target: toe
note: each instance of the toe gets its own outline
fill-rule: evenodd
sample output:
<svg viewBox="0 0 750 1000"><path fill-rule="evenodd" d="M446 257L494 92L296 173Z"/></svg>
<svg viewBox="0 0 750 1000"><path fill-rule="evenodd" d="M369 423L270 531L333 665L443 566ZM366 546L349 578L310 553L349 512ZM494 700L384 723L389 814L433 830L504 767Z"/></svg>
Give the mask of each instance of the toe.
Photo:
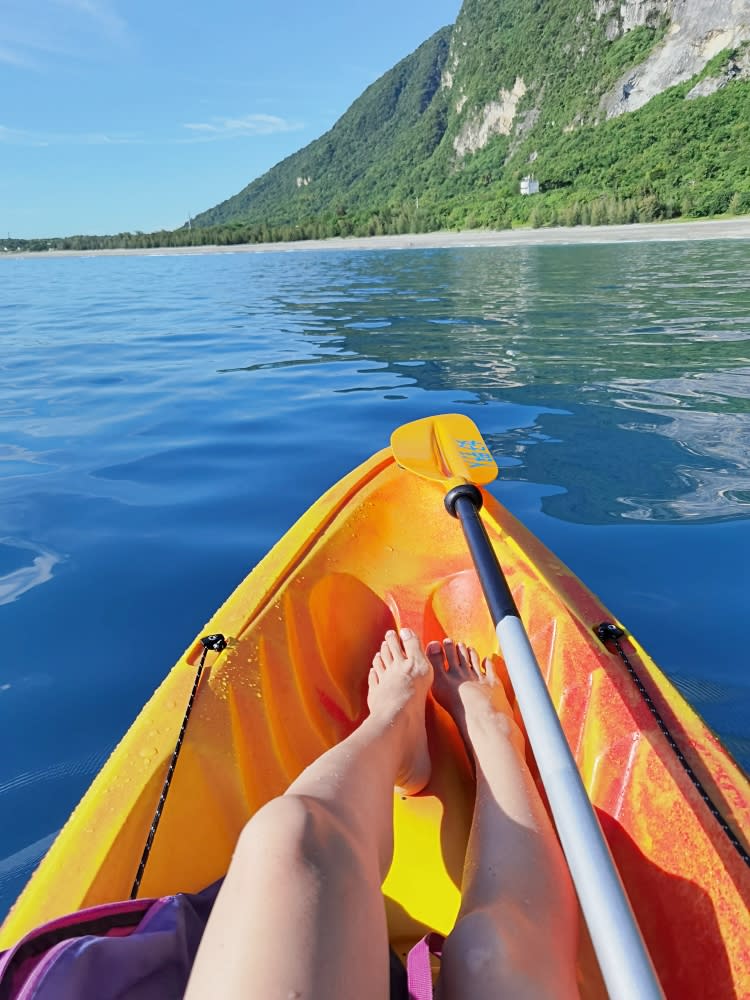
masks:
<svg viewBox="0 0 750 1000"><path fill-rule="evenodd" d="M456 650L460 667L467 673L471 671L471 666L468 649L463 642L459 641L456 644Z"/></svg>
<svg viewBox="0 0 750 1000"><path fill-rule="evenodd" d="M393 654L390 646L387 640L389 635L386 633L386 637L382 643L379 655L384 666L386 668L390 667L393 662Z"/></svg>
<svg viewBox="0 0 750 1000"><path fill-rule="evenodd" d="M445 638L443 646L449 670L457 670L459 666L459 658L455 643L451 638Z"/></svg>
<svg viewBox="0 0 750 1000"><path fill-rule="evenodd" d="M368 676L368 682L371 687L379 684L379 675L378 670L374 667L369 670Z"/></svg>
<svg viewBox="0 0 750 1000"><path fill-rule="evenodd" d="M421 651L421 645L419 640L414 631L408 628L402 628L399 633L404 650L408 656L414 658L418 657Z"/></svg>
<svg viewBox="0 0 750 1000"><path fill-rule="evenodd" d="M493 662L491 658L485 658L483 666L484 666L484 673L487 679L491 683L496 683L498 679Z"/></svg>
<svg viewBox="0 0 750 1000"><path fill-rule="evenodd" d="M483 676L483 673L479 656L474 648L470 647L468 650L468 657L471 668L476 676L481 680Z"/></svg>
<svg viewBox="0 0 750 1000"><path fill-rule="evenodd" d="M425 648L425 653L433 668L436 674L445 672L445 662L443 652L443 648L439 641L430 641Z"/></svg>
<svg viewBox="0 0 750 1000"><path fill-rule="evenodd" d="M386 645L390 652L392 660L403 659L404 653L400 639L395 631L390 630L386 632L384 645Z"/></svg>
<svg viewBox="0 0 750 1000"><path fill-rule="evenodd" d="M385 672L385 667L380 653L376 653L373 659L372 664L372 668L376 674L379 681L381 675Z"/></svg>

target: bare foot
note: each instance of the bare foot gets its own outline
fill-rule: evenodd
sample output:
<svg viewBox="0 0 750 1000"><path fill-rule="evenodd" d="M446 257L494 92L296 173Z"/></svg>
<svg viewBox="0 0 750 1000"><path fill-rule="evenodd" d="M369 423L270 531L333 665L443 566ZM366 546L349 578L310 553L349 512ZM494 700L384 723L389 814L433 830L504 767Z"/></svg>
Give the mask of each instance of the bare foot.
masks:
<svg viewBox="0 0 750 1000"><path fill-rule="evenodd" d="M426 699L433 680L433 669L422 650L418 638L412 630L403 627L398 635L392 629L387 632L379 652L375 655L368 679L369 687L367 701L371 717L384 720L389 726L404 722L404 743L403 762L397 778L397 787L402 793L412 795L422 790L429 780L431 769L425 725L425 713Z"/></svg>
<svg viewBox="0 0 750 1000"><path fill-rule="evenodd" d="M434 640L426 646L426 654L434 669L433 693L437 701L453 718L465 743L470 759L474 759L474 742L478 728L491 727L513 742L523 754L524 738L515 720L502 682L496 675L492 661L487 657L482 665L475 650L447 637L442 645Z"/></svg>

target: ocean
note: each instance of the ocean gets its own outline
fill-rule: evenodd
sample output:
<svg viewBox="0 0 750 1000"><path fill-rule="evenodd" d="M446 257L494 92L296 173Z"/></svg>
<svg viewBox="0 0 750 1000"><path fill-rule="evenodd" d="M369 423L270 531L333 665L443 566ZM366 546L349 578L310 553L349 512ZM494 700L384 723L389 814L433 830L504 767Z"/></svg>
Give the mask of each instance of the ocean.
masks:
<svg viewBox="0 0 750 1000"><path fill-rule="evenodd" d="M181 651L243 576L317 496L348 470L385 444L396 425L431 413L462 412L475 419L502 470L491 490L576 572L629 628L745 767L750 770L750 678L746 632L750 553L750 241L633 244L12 259L0 261L0 525L0 598L4 643L0 682L0 914L5 912L109 752Z"/></svg>

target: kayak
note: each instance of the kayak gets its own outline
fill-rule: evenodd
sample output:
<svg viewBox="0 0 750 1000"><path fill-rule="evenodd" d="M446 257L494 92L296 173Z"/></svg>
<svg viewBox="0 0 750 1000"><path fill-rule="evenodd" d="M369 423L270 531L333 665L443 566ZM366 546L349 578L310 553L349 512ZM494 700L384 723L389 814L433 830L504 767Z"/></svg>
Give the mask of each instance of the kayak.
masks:
<svg viewBox="0 0 750 1000"><path fill-rule="evenodd" d="M135 720L57 837L0 929L0 949L10 947L35 927L66 914L131 896L155 897L199 890L224 875L243 824L269 799L282 793L304 767L351 732L366 715L367 673L387 628L409 626L425 641L454 635L488 655L495 649L495 633L459 523L445 512L443 484L402 468L388 447L348 474L313 505L250 573L189 646ZM508 582L590 801L596 812L666 997L750 997L750 783L718 740L623 626L573 574L484 488L481 520ZM460 739L444 712L429 700L427 724L433 771L428 787L416 797L394 794L395 857L383 889L392 948L401 956L430 929L448 934L459 910L461 870L473 807L473 779ZM582 997L607 996L588 934L582 923L578 967ZM161 795L167 770L173 771L166 796ZM177 766L169 767L180 735Z"/></svg>

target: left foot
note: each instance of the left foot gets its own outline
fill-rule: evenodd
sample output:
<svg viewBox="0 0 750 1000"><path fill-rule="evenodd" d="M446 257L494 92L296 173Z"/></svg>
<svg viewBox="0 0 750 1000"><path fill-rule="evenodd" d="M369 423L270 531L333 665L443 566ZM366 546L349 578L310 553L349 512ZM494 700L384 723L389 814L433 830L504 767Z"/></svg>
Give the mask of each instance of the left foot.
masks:
<svg viewBox="0 0 750 1000"><path fill-rule="evenodd" d="M368 679L368 695L367 700L371 718L382 720L389 726L402 725L403 745L402 763L397 776L397 788L404 794L412 795L422 790L429 780L431 769L425 725L425 710L427 694L433 681L433 669L421 648L418 638L412 630L405 628L400 630L400 638L394 630L387 631L379 652L375 655Z"/></svg>

